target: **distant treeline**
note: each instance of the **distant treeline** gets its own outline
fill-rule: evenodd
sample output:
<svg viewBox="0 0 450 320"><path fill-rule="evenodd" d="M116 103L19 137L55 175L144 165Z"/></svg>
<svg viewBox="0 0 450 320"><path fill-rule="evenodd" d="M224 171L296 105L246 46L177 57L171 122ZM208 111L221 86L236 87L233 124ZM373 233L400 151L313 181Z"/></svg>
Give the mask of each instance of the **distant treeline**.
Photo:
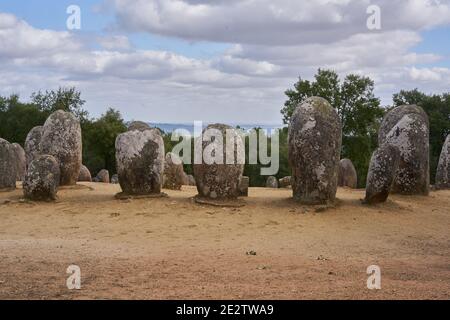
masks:
<svg viewBox="0 0 450 320"><path fill-rule="evenodd" d="M421 106L429 116L430 124L430 165L431 181L434 182L435 173L441 149L446 136L450 133L450 93L428 95L415 89L408 91L403 90L393 95L393 106L381 107L379 99L373 95L374 84L371 79L357 75L348 75L342 82L334 71L320 69L312 82L300 79L292 89L285 91L288 99L281 111L285 124L289 123L290 117L296 105L308 96L320 96L326 99L336 108L343 125L343 137L342 158L352 159L358 174L358 187L364 187L370 158L377 145L378 128L384 115L390 108L404 104L416 104ZM59 109L71 112L80 120L83 143L83 162L94 175L102 169L107 169L112 174L116 172L115 161L115 140L118 134L126 131L127 125L119 111L109 108L100 118L92 118L83 107L85 102L81 97L81 93L74 88L59 88L58 90L33 93L29 103L20 102L19 96L0 97L0 137L12 143L17 142L23 146L28 133L33 127L42 125L51 113ZM280 168L276 178L288 176L291 172L288 162L287 127L279 131L280 151ZM261 166L245 164L244 175L250 176L250 186L264 186L267 177L259 175ZM171 141L171 134L162 132L167 153L177 142ZM185 170L188 174L192 173L192 165L185 165ZM246 139L246 152L248 156L248 139ZM268 137L268 145L270 153L270 137Z"/></svg>

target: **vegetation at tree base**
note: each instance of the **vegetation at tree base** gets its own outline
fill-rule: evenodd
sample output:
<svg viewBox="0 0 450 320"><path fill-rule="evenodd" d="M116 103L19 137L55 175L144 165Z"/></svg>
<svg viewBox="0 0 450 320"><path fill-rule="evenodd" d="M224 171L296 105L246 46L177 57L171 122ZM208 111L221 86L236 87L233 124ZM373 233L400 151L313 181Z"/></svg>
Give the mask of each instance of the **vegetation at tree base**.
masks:
<svg viewBox="0 0 450 320"><path fill-rule="evenodd" d="M436 170L443 144L448 134L450 134L450 93L428 95L416 89L408 91L402 90L398 93L394 94L393 98L394 106L398 106L408 104L415 104L421 106L428 115L430 123L430 179L431 183L434 183L436 172Z"/></svg>
<svg viewBox="0 0 450 320"><path fill-rule="evenodd" d="M287 125L293 111L298 104L309 96L320 96L326 99L336 108L343 125L343 140L342 157L351 159L357 171L359 180L358 187L364 187L371 154L377 146L377 135L380 122L385 112L390 108L404 104L417 104L423 107L430 119L430 145L431 153L430 162L431 180L434 181L436 168L442 146L446 136L450 133L450 93L438 95L427 95L417 90L401 91L393 96L394 105L386 109L380 107L380 100L373 95L374 84L371 79L357 75L348 75L342 82L334 71L320 69L312 82L300 79L286 94L288 98L282 110L284 121ZM83 162L94 175L103 168L107 169L111 175L115 173L115 140L117 135L127 130L127 125L119 111L110 108L97 119L91 118L83 107L85 102L81 97L81 93L74 88L60 88L55 91L39 92L32 94L30 102L25 103L20 101L19 96L0 97L0 138L23 145L29 131L35 126L42 125L50 114L59 109L71 112L79 118L82 129L83 141ZM279 161L280 167L276 177L281 178L292 175L288 162L287 127L278 131L279 139ZM244 175L250 176L250 186L265 186L267 177L260 175L262 164L245 164ZM166 151L171 150L179 141L171 141L171 134L162 132ZM184 167L186 174L193 174L192 166L186 163ZM249 140L246 136L245 143L247 160L249 152ZM271 143L269 135L267 144L269 155ZM192 140L191 147L191 155L194 156L194 144ZM258 131L263 129L254 128Z"/></svg>
<svg viewBox="0 0 450 320"><path fill-rule="evenodd" d="M291 116L297 105L307 98L313 96L318 96L326 99L335 108L342 122L343 136L341 158L348 158L352 160L358 174L358 187L364 187L370 160L372 153L377 147L377 136L379 125L384 114L384 110L380 105L380 100L374 96L374 83L370 78L352 74L348 75L341 82L337 73L331 70L323 70L319 69L313 82L301 79L294 85L294 89L289 89L284 93L289 97L281 111L284 123L289 124Z"/></svg>

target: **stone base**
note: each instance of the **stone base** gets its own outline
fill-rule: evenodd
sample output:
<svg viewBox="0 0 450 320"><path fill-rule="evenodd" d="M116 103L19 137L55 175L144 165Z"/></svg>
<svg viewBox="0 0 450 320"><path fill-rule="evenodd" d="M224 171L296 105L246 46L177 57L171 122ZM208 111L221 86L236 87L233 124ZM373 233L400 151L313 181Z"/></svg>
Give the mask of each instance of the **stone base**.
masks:
<svg viewBox="0 0 450 320"><path fill-rule="evenodd" d="M245 206L245 202L241 199L216 200L208 198L197 196L193 197L194 201L198 204L207 205L218 207L230 207L234 208L241 207Z"/></svg>
<svg viewBox="0 0 450 320"><path fill-rule="evenodd" d="M167 198L168 196L167 194L162 192L157 194L150 194L134 195L125 193L123 192L119 192L121 193L117 193L114 197L119 200L138 199L160 198Z"/></svg>

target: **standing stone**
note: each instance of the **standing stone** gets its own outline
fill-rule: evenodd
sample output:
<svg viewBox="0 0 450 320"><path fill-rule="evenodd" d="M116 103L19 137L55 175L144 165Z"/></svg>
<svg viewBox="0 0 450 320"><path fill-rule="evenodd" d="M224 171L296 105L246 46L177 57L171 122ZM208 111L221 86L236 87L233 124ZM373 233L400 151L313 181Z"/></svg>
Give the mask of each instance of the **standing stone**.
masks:
<svg viewBox="0 0 450 320"><path fill-rule="evenodd" d="M380 128L379 137L379 145L387 143L397 147L400 152L400 162L391 192L408 195L427 195L429 192L429 127L428 118L422 108L414 106L402 106L395 108L386 115Z"/></svg>
<svg viewBox="0 0 450 320"><path fill-rule="evenodd" d="M118 184L119 182L118 176L119 175L115 174L111 177L111 184Z"/></svg>
<svg viewBox="0 0 450 320"><path fill-rule="evenodd" d="M342 131L340 119L336 111L325 99L318 97L312 97L307 99L297 106L291 118L289 129L288 148L289 146L289 161L292 168L292 183L294 199L306 204L324 204L334 201L337 189L337 183L342 137Z"/></svg>
<svg viewBox="0 0 450 320"><path fill-rule="evenodd" d="M92 181L92 177L90 172L88 168L84 165L82 165L80 169L78 180L80 182L90 182Z"/></svg>
<svg viewBox="0 0 450 320"><path fill-rule="evenodd" d="M36 126L30 130L26 138L26 139L24 147L26 156L26 166L28 167L31 162L32 161L38 156L40 155L39 146L41 141L43 130L43 126Z"/></svg>
<svg viewBox="0 0 450 320"><path fill-rule="evenodd" d="M192 175L187 175L187 185L192 186L196 186L196 182L194 176Z"/></svg>
<svg viewBox="0 0 450 320"><path fill-rule="evenodd" d="M60 110L58 110L49 116L44 125L43 129L42 138L40 144L40 153L54 156L60 166L60 185L74 185L78 179L81 166L82 156L82 146L81 129L80 124L73 114Z"/></svg>
<svg viewBox="0 0 450 320"><path fill-rule="evenodd" d="M342 187L357 188L357 173L355 168L351 160L349 159L341 159L339 165L338 186Z"/></svg>
<svg viewBox="0 0 450 320"><path fill-rule="evenodd" d="M291 186L292 182L292 177L290 176L286 176L286 177L279 179L278 184L280 188L287 188Z"/></svg>
<svg viewBox="0 0 450 320"><path fill-rule="evenodd" d="M201 144L201 152L208 157L203 158L202 164L194 164L193 169L198 191L200 197L208 198L214 200L219 200L236 199L239 195L239 185L244 169L244 163L242 157L245 162L245 147L241 137L236 130L229 126L222 124L211 124L204 129L202 135L205 141L201 141L202 137L198 137L195 143ZM209 139L206 137L209 133L212 137L222 135L223 141L217 137ZM227 153L226 143L227 139L232 147Z"/></svg>
<svg viewBox="0 0 450 320"><path fill-rule="evenodd" d="M444 189L450 189L450 135L448 135L442 148L437 169L435 181L435 187L437 190Z"/></svg>
<svg viewBox="0 0 450 320"><path fill-rule="evenodd" d="M249 182L249 177L247 176L242 176L239 185L239 196L246 197L248 196Z"/></svg>
<svg viewBox="0 0 450 320"><path fill-rule="evenodd" d="M109 171L105 169L103 169L99 171L96 177L98 182L103 183L110 183Z"/></svg>
<svg viewBox="0 0 450 320"><path fill-rule="evenodd" d="M16 180L19 181L23 181L26 171L26 155L24 150L21 145L17 143L13 143L12 146L14 149L15 154L16 174Z"/></svg>
<svg viewBox="0 0 450 320"><path fill-rule="evenodd" d="M396 172L397 172L400 160L400 153L397 147L387 144L385 144L374 151L371 159L366 182L366 194L364 202L368 204L374 204L384 202L387 200L389 194L395 178Z"/></svg>
<svg viewBox="0 0 450 320"><path fill-rule="evenodd" d="M60 180L60 167L57 161L53 156L47 155L38 156L38 157L30 163L23 184L23 190L25 198L36 201L44 201L55 200Z"/></svg>
<svg viewBox="0 0 450 320"><path fill-rule="evenodd" d="M278 182L277 178L273 176L269 176L266 181L266 188L278 188Z"/></svg>
<svg viewBox="0 0 450 320"><path fill-rule="evenodd" d="M0 189L15 189L16 185L17 168L16 165L16 153L14 147L7 141L1 138L0 139Z"/></svg>
<svg viewBox="0 0 450 320"><path fill-rule="evenodd" d="M132 131L136 130L141 131L152 129L151 128L147 123L140 121L134 121L130 123L128 127L128 131Z"/></svg>
<svg viewBox="0 0 450 320"><path fill-rule="evenodd" d="M144 131L134 130L123 133L118 136L115 144L116 150L117 172L118 170L119 183L124 193L132 195L138 195L159 194L161 190L165 156L163 140L158 130L154 129L142 130Z"/></svg>
<svg viewBox="0 0 450 320"><path fill-rule="evenodd" d="M183 184L185 179L185 175L182 162L180 158L175 154L171 152L167 153L165 158L164 173L164 182L163 187L167 189L174 190L180 190Z"/></svg>

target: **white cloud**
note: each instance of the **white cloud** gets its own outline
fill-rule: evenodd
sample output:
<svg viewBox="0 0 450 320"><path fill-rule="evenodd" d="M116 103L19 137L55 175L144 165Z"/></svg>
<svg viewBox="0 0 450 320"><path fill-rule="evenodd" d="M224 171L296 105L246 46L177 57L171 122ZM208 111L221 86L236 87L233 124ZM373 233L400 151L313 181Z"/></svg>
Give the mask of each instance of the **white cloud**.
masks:
<svg viewBox="0 0 450 320"><path fill-rule="evenodd" d="M331 43L356 33L367 32L366 22L369 15L365 11L370 4L379 5L381 9L382 25L383 31L407 29L416 31L450 23L450 1L412 0L381 0L377 1L363 0L281 0L203 1L181 0L107 0L114 6L119 26L130 31L142 31L186 39L248 44L277 45L299 45L307 43Z"/></svg>
<svg viewBox="0 0 450 320"><path fill-rule="evenodd" d="M284 90L293 85L299 75L310 79L319 68L333 68L343 76L349 73L367 75L376 81L376 89L385 104L390 103L391 94L401 89L418 87L428 92L448 91L450 84L450 72L447 68L425 67L443 59L440 55L431 53L415 53L414 48L423 40L417 30L447 23L449 18L447 1L439 6L430 1L409 0L401 1L378 1L392 10L384 14L383 31L373 32L359 29L360 21L365 26L365 8L370 1L337 0L299 1L232 0L136 1L114 0L117 12L120 22L128 28L182 37L187 40L195 39L234 42L230 50L209 58L195 58L164 50L141 50L134 47L123 33L119 35L95 36L98 45L95 50L73 33L38 29L10 14L0 14L0 94L19 93L26 97L33 91L73 85L80 89L92 114L97 115L110 106L121 109L125 117L150 121L182 122L194 120L232 122L279 122L281 118L279 111L285 101ZM362 15L354 14L363 8ZM400 7L405 11L400 15Z"/></svg>

